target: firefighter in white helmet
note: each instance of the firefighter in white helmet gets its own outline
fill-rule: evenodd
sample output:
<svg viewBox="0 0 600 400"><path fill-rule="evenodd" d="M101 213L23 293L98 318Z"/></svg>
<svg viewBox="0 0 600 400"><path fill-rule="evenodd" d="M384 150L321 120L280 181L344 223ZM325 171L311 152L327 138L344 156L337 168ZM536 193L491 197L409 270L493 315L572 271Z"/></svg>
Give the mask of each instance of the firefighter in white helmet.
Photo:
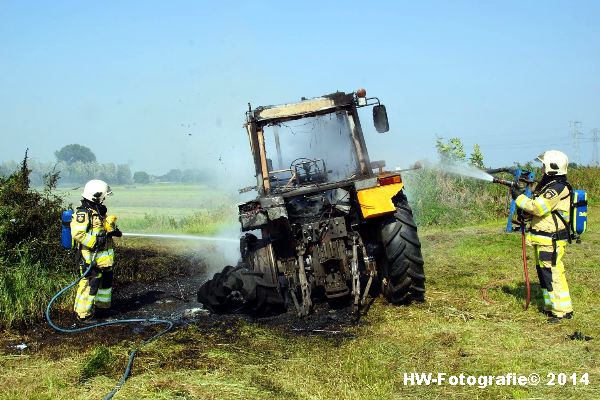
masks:
<svg viewBox="0 0 600 400"><path fill-rule="evenodd" d="M78 245L80 256L80 267L82 275L92 263L90 270L79 283L74 306L74 310L79 320L86 320L91 318L95 312L98 317L108 313L111 305L113 272L112 267L114 263L113 237L121 237L122 233L116 226L116 217L107 215L107 209L103 204L106 197L112 193L107 183L101 180L90 180L85 186L82 195L81 206L76 209L71 222L71 231L73 239Z"/></svg>
<svg viewBox="0 0 600 400"><path fill-rule="evenodd" d="M573 315L572 303L564 269L563 258L566 246L570 239L570 229L568 225L570 209L571 186L567 181L568 157L562 152L550 149L536 158L542 163L542 179L537 185L530 199L525 195L522 188L513 187L511 194L518 207L523 210L530 219L530 228L527 236L529 244L533 246L535 253L536 268L544 301L544 311L549 317L549 322L555 323L564 318L571 319Z"/></svg>

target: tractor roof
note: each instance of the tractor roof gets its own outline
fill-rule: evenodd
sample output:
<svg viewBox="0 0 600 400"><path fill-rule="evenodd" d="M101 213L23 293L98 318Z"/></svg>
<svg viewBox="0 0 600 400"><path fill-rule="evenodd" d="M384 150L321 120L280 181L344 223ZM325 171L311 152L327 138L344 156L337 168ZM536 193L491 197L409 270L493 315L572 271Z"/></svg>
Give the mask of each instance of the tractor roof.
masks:
<svg viewBox="0 0 600 400"><path fill-rule="evenodd" d="M304 99L299 102L280 105L268 106L262 106L248 112L248 122L256 122L261 125L265 125L308 117L316 116L326 114L351 107L354 103L354 93L335 92L334 93L311 99Z"/></svg>

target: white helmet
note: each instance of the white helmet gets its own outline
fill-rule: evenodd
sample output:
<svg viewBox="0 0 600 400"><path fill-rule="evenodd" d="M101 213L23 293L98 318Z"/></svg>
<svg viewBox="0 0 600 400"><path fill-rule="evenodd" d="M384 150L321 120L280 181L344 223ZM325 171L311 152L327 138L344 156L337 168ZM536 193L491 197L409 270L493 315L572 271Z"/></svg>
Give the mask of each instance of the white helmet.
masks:
<svg viewBox="0 0 600 400"><path fill-rule="evenodd" d="M536 159L542 162L545 168L545 173L552 176L559 175L567 175L568 159L567 155L560 151L554 150L549 150L538 156Z"/></svg>
<svg viewBox="0 0 600 400"><path fill-rule="evenodd" d="M108 184L104 181L95 179L87 182L84 188L82 195L83 198L96 203L101 204L105 199L107 195L111 195L112 193Z"/></svg>

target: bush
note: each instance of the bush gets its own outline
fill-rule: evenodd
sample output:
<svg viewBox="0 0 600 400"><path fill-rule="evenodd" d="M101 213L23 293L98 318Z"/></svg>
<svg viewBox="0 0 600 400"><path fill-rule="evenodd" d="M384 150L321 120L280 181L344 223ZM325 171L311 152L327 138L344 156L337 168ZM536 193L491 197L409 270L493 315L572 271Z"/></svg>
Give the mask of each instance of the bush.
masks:
<svg viewBox="0 0 600 400"><path fill-rule="evenodd" d="M60 270L64 265L64 253L60 245L60 220L63 209L63 199L52 193L58 179L58 174L46 175L46 184L41 192L30 190L29 171L26 156L21 165L20 169L5 179L0 176L0 257L9 263L20 263L23 253L27 254L29 261L33 263L40 263L56 270Z"/></svg>
<svg viewBox="0 0 600 400"><path fill-rule="evenodd" d="M7 178L0 177L0 311L0 326L11 326L30 323L42 317L44 306L50 298L65 282L65 271L73 270L73 264L60 245L60 219L63 208L62 199L52 193L58 179L58 174L47 175L45 188L40 193L30 189L29 171L26 154L20 168Z"/></svg>

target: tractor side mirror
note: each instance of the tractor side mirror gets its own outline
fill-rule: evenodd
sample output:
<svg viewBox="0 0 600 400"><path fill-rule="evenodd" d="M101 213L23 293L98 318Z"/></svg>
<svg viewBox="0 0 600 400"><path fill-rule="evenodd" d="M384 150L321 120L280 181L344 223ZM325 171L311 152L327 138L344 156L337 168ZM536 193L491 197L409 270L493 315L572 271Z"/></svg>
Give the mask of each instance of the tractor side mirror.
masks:
<svg viewBox="0 0 600 400"><path fill-rule="evenodd" d="M374 125L378 133L384 133L389 131L389 124L386 109L384 105L377 105L373 107L373 115Z"/></svg>

